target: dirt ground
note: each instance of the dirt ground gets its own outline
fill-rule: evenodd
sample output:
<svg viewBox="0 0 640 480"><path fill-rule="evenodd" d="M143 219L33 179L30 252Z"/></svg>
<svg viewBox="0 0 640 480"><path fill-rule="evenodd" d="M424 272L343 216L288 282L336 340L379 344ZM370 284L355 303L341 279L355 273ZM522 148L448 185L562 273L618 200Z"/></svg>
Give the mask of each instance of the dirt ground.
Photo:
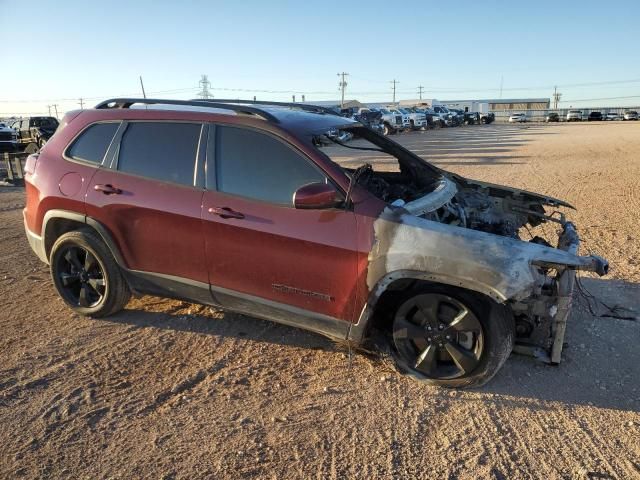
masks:
<svg viewBox="0 0 640 480"><path fill-rule="evenodd" d="M390 478L507 479L629 479L640 478L640 322L592 315L580 298L571 317L563 363L556 368L514 354L488 386L473 391L455 391L426 386L396 373L386 362L356 353L350 362L346 349L314 334L197 305L148 297L132 301L125 312L99 321L74 316L56 295L46 269L29 250L22 226L23 189L0 187L0 478L160 479L225 478L296 479ZM473 126L401 135L397 140L438 165L470 177L530 189L565 199L579 209L571 214L584 238L582 252L600 253L611 261L611 274L603 279L584 278L588 290L607 303L640 309L640 122L582 124Z"/></svg>

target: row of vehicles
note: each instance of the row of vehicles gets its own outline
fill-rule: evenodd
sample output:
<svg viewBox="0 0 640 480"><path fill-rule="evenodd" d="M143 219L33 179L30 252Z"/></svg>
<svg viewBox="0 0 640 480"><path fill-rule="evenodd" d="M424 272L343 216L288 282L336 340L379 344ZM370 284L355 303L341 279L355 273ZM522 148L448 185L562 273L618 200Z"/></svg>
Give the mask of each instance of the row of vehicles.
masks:
<svg viewBox="0 0 640 480"><path fill-rule="evenodd" d="M566 122L581 121L585 120L590 121L617 121L621 120L626 121L636 121L639 117L638 112L634 110L625 110L621 115L617 112L609 112L603 115L601 111L591 111L585 118L583 112L579 110L570 110L565 117ZM509 123L525 123L530 121L525 113L512 113L509 118ZM545 117L544 121L548 123L553 122L560 122L562 117L556 112L549 112Z"/></svg>
<svg viewBox="0 0 640 480"><path fill-rule="evenodd" d="M404 106L368 107L359 107L345 108L340 110L341 115L358 121L383 134L388 135L409 130L423 130L433 128L453 127L461 125L480 124L487 124L493 122L495 118L494 114L481 114L477 112L466 112L456 109L450 109L443 105L435 105L431 108L418 106L408 107Z"/></svg>
<svg viewBox="0 0 640 480"><path fill-rule="evenodd" d="M0 123L0 153L5 152L15 152L24 150L33 153L42 147L54 133L58 127L59 123L55 117L35 116L22 118Z"/></svg>

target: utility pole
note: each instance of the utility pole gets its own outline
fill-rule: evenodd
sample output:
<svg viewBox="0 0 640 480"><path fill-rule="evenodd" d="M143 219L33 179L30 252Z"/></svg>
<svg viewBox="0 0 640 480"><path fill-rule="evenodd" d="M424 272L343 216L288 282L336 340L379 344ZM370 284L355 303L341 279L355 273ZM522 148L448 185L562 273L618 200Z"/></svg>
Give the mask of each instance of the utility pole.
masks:
<svg viewBox="0 0 640 480"><path fill-rule="evenodd" d="M201 90L198 94L200 97L204 99L213 98L213 96L209 91L209 89L211 85L210 81L208 80L208 76L203 74L199 82L199 86Z"/></svg>
<svg viewBox="0 0 640 480"><path fill-rule="evenodd" d="M349 75L349 74L345 72L341 72L341 73L336 74L341 77L341 81L339 83L339 87L341 90L341 108L343 108L344 107L345 89L347 85L347 82L345 81L345 77Z"/></svg>
<svg viewBox="0 0 640 480"><path fill-rule="evenodd" d="M55 117L58 118L58 112L57 108L58 104L53 104L50 106L54 107L55 113Z"/></svg>
<svg viewBox="0 0 640 480"><path fill-rule="evenodd" d="M500 93L499 98L502 99L503 85L503 76L501 76L500 89Z"/></svg>
<svg viewBox="0 0 640 480"><path fill-rule="evenodd" d="M555 86L554 89L553 99L554 101L554 109L557 109L559 101L562 95L562 94L557 92L557 86Z"/></svg>
<svg viewBox="0 0 640 480"><path fill-rule="evenodd" d="M424 87L422 86L418 86L419 95L419 99L422 100L422 94Z"/></svg>
<svg viewBox="0 0 640 480"><path fill-rule="evenodd" d="M296 98L295 95L296 94L292 95L292 102L294 103L296 102Z"/></svg>
<svg viewBox="0 0 640 480"><path fill-rule="evenodd" d="M78 105L79 104L81 109L83 109L84 101L82 97L80 98L79 99Z"/></svg>
<svg viewBox="0 0 640 480"><path fill-rule="evenodd" d="M143 77L139 76L140 83L142 91L143 97L144 98L146 99L146 94L142 78Z"/></svg>
<svg viewBox="0 0 640 480"><path fill-rule="evenodd" d="M393 95L393 102L395 105L396 99L396 84L399 83L396 79L393 80L389 82L392 83Z"/></svg>
<svg viewBox="0 0 640 480"><path fill-rule="evenodd" d="M48 111L48 115L50 118L51 114L51 106L53 105L47 105Z"/></svg>

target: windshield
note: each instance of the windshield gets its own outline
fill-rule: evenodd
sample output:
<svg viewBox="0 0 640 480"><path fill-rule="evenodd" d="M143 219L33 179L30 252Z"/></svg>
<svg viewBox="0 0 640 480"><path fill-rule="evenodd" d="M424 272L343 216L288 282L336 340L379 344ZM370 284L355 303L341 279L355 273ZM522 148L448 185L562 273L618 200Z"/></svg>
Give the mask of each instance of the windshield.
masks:
<svg viewBox="0 0 640 480"><path fill-rule="evenodd" d="M48 117L39 118L37 117L32 119L32 125L36 127L47 127L56 128L58 124L56 120L52 118Z"/></svg>

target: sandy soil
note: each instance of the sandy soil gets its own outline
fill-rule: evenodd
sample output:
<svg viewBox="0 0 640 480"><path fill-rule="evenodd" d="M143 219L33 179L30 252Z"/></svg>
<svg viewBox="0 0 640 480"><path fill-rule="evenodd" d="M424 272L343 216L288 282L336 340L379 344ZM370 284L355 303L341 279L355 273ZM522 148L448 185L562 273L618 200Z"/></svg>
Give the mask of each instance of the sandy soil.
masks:
<svg viewBox="0 0 640 480"><path fill-rule="evenodd" d="M346 350L319 336L275 324L185 303L148 297L132 301L125 312L105 320L90 320L73 315L56 296L46 269L29 250L22 228L23 190L2 187L0 197L0 478L285 478L395 478L502 479L535 478L640 478L640 322L591 315L581 299L572 315L563 365L548 367L526 357L512 356L494 379L483 389L461 392L424 386L395 372L386 362L358 354L350 360ZM472 177L546 193L572 202L579 210L573 214L584 239L583 249L609 257L612 273L603 279L585 278L586 287L605 302L638 308L640 295L640 122L600 124L465 127L397 136L399 141L443 167Z"/></svg>

